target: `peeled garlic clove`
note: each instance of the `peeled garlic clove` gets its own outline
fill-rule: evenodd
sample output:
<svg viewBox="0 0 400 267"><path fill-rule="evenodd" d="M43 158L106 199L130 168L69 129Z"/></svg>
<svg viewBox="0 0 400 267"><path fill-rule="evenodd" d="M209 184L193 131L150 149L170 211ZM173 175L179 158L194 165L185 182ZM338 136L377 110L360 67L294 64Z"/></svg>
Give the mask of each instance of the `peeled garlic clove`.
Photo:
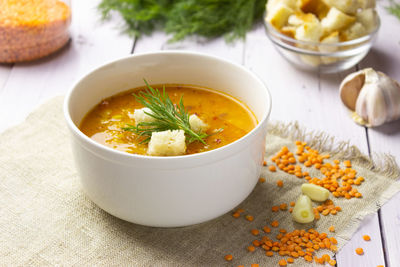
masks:
<svg viewBox="0 0 400 267"><path fill-rule="evenodd" d="M306 184L302 184L301 189L303 194L309 197L311 200L321 202L326 200L329 198L330 192L325 188L314 184L304 183Z"/></svg>
<svg viewBox="0 0 400 267"><path fill-rule="evenodd" d="M292 216L295 221L299 223L310 223L310 222L314 221L314 213L312 207L311 199L309 197L305 195L301 195L297 201L296 202L292 212Z"/></svg>
<svg viewBox="0 0 400 267"><path fill-rule="evenodd" d="M344 79L340 86L340 94L343 104L357 115L352 117L358 124L365 124L368 126L378 126L386 122L396 120L400 118L400 86L397 82L381 72L377 72L371 68L367 68L351 74Z"/></svg>

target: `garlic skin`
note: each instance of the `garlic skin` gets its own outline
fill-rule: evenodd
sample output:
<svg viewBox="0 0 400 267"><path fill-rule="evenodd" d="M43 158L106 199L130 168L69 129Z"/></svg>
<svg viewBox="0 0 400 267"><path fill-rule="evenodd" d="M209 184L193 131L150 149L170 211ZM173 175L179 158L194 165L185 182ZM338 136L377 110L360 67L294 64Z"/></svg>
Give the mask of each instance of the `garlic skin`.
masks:
<svg viewBox="0 0 400 267"><path fill-rule="evenodd" d="M400 84L385 74L371 68L367 68L351 74L346 77L342 82L340 86L340 96L345 106L356 113L356 115L353 114L353 118L357 123L371 127L378 126L388 122L396 120L400 118Z"/></svg>

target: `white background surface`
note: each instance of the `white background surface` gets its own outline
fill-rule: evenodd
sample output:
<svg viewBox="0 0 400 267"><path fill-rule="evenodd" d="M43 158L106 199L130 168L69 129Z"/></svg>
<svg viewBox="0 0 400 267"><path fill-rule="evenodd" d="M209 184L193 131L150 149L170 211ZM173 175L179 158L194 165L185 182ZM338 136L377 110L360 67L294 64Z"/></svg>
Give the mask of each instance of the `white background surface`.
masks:
<svg viewBox="0 0 400 267"><path fill-rule="evenodd" d="M348 140L366 153L391 153L400 164L400 120L375 129L367 129L354 124L348 116L340 101L337 87L346 74L355 71L355 67L344 73L326 75L317 73L308 73L297 70L280 56L266 36L262 25L255 27L247 36L246 40L227 45L222 38L206 42L192 39L172 44L167 43L168 36L158 32L135 41L119 32L118 27L120 20L114 17L112 23L102 23L96 8L98 1L74 1L73 10L73 22L71 28L72 41L69 46L51 57L36 62L11 65L0 65L0 132L11 126L21 123L27 115L39 105L55 95L63 95L74 81L93 68L108 61L134 53L171 49L190 50L216 55L244 65L265 81L271 92L273 100L272 120L291 121L298 121L309 130L322 130L334 136L339 140ZM337 255L337 267L362 267L382 265L393 267L400 266L400 193L374 215L364 220L362 226L352 239ZM378 11L381 17L382 24L377 41L366 58L359 64L358 68L371 67L380 70L400 81L400 21L388 14L384 8L388 3L381 0L378 4ZM365 255L357 256L354 251L358 247L364 247ZM370 234L371 242L362 241L363 234Z"/></svg>

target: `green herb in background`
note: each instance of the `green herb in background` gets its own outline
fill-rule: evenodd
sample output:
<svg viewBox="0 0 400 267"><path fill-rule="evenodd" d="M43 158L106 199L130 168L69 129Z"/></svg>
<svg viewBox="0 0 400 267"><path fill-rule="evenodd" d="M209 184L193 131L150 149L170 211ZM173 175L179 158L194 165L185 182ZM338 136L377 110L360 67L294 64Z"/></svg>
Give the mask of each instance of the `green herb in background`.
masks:
<svg viewBox="0 0 400 267"><path fill-rule="evenodd" d="M237 38L244 38L246 33L258 19L260 19L265 9L266 0L159 0L103 0L99 6L104 18L108 17L113 10L120 13L126 23L126 32L135 36L139 37L142 33L149 34L157 27L172 35L171 41L177 41L191 35L199 35L208 38L214 38L224 35L227 41L231 41Z"/></svg>
<svg viewBox="0 0 400 267"><path fill-rule="evenodd" d="M387 9L390 13L394 15L399 19L400 19L400 3L397 3L393 1L391 1L391 5L388 7L387 8Z"/></svg>

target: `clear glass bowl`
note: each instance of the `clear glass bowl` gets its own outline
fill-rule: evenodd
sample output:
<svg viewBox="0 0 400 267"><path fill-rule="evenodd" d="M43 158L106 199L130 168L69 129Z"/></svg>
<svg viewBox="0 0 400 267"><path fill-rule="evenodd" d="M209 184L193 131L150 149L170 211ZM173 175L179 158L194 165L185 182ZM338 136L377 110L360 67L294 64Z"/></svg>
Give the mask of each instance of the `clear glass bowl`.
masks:
<svg viewBox="0 0 400 267"><path fill-rule="evenodd" d="M380 25L379 17L377 17L377 25L374 31L367 35L356 39L344 42L327 44L302 41L297 40L281 33L265 20L264 23L267 35L273 43L280 54L286 59L297 67L302 69L314 71L318 70L323 73L329 73L342 71L351 68L363 59L369 51L377 35Z"/></svg>
<svg viewBox="0 0 400 267"><path fill-rule="evenodd" d="M46 56L56 51L65 45L70 40L69 29L71 18L70 0L0 0L0 63L13 63L34 60Z"/></svg>

